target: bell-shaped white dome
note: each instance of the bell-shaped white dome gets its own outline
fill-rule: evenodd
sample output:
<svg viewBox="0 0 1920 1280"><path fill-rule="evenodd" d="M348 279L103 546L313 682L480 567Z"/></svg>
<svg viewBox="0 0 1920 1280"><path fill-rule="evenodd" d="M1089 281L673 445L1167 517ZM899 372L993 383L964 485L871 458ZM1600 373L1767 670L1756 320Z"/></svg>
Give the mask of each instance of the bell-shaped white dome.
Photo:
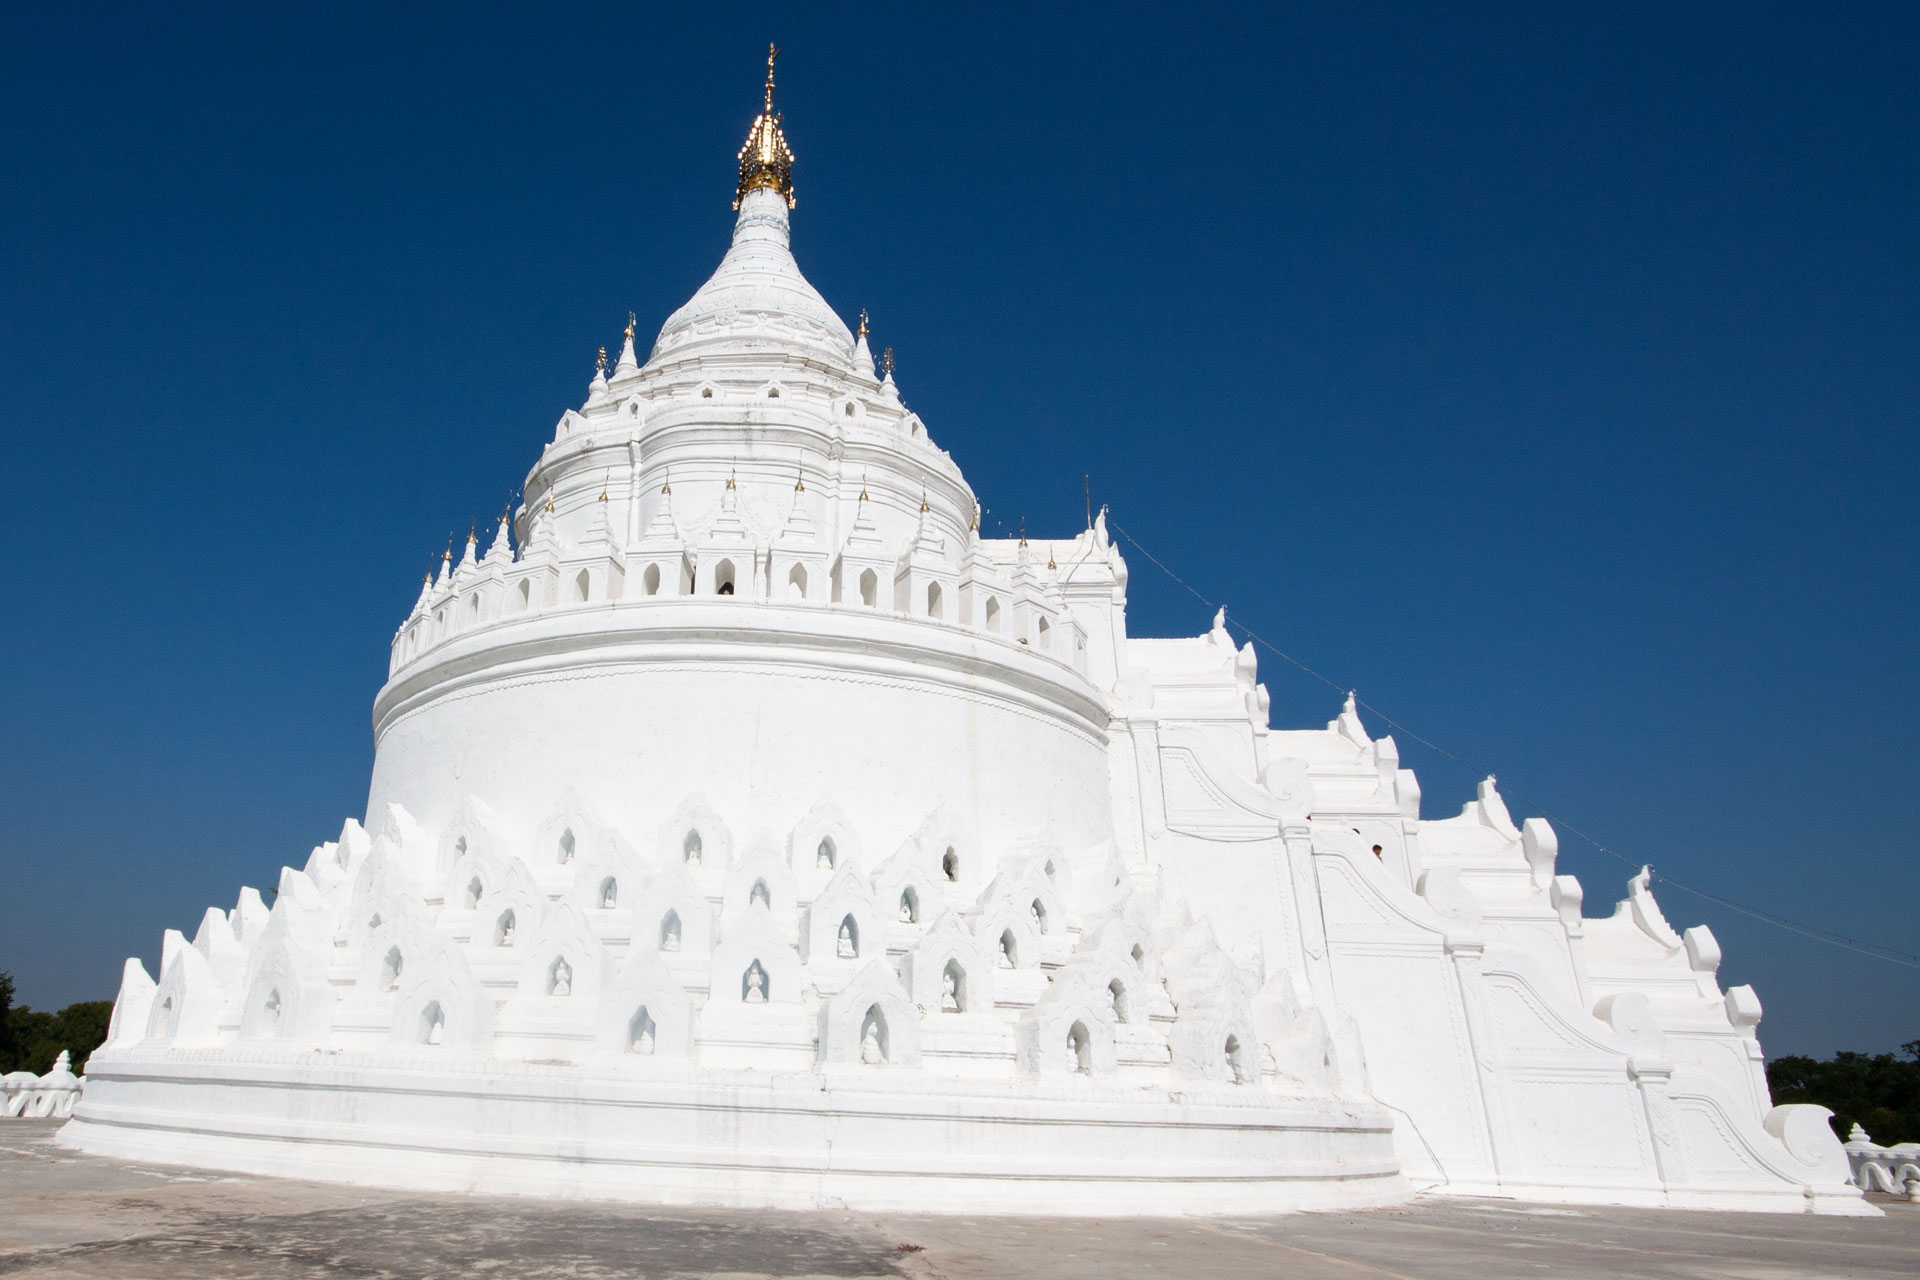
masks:
<svg viewBox="0 0 1920 1280"><path fill-rule="evenodd" d="M680 357L691 348L699 348L703 355L730 348L743 354L772 353L784 347L809 358L825 358L844 367L853 359L854 339L848 327L801 273L791 252L789 212L784 196L765 187L745 192L730 247L716 271L693 296L667 319L651 351L649 366Z"/></svg>

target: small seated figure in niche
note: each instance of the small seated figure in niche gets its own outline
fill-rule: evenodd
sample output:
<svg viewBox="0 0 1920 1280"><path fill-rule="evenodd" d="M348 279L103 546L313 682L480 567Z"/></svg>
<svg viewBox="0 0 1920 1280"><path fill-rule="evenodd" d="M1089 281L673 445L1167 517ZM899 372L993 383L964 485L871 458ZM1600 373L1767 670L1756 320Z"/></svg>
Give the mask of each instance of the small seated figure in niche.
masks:
<svg viewBox="0 0 1920 1280"><path fill-rule="evenodd" d="M571 981L572 971L570 966L563 958L556 962L553 973L552 995L559 997L569 996L571 991Z"/></svg>
<svg viewBox="0 0 1920 1280"><path fill-rule="evenodd" d="M744 1002L751 1004L762 1004L767 1002L767 976L757 961L750 966L745 979Z"/></svg>
<svg viewBox="0 0 1920 1280"><path fill-rule="evenodd" d="M959 1012L960 1010L956 975L949 969L943 974L940 1007L943 1012Z"/></svg>
<svg viewBox="0 0 1920 1280"><path fill-rule="evenodd" d="M1044 916L1043 909L1039 901L1035 899L1030 907L1030 917L1037 926L1044 932Z"/></svg>
<svg viewBox="0 0 1920 1280"><path fill-rule="evenodd" d="M836 944L836 955L840 958L856 958L857 954L851 931L850 925L844 921L839 929Z"/></svg>
<svg viewBox="0 0 1920 1280"><path fill-rule="evenodd" d="M514 945L514 936L516 924L516 916L511 910L502 915L499 925L497 944L502 947L510 947Z"/></svg>
<svg viewBox="0 0 1920 1280"><path fill-rule="evenodd" d="M879 1030L877 1021L870 1021L866 1024L861 1051L861 1061L868 1065L878 1065L884 1063L885 1057L879 1038Z"/></svg>
<svg viewBox="0 0 1920 1280"><path fill-rule="evenodd" d="M440 1017L435 1017L430 1021L426 1039L426 1043L431 1046L436 1046L443 1043L444 1027L444 1022Z"/></svg>
<svg viewBox="0 0 1920 1280"><path fill-rule="evenodd" d="M660 947L661 951L678 952L681 948L682 931L680 921L676 914L671 914L663 924Z"/></svg>
<svg viewBox="0 0 1920 1280"><path fill-rule="evenodd" d="M1009 935L1003 934L1000 940L998 948L997 968L1010 969L1015 967L1012 952L1013 943Z"/></svg>
<svg viewBox="0 0 1920 1280"><path fill-rule="evenodd" d="M731 596L735 594L734 583L730 582L723 582L718 589L717 594L723 596Z"/></svg>
<svg viewBox="0 0 1920 1280"><path fill-rule="evenodd" d="M915 918L913 900L910 893L903 893L900 902L898 920L902 923L915 923Z"/></svg>
<svg viewBox="0 0 1920 1280"><path fill-rule="evenodd" d="M816 860L816 869L832 871L834 865L833 847L830 841L823 839L818 846Z"/></svg>
<svg viewBox="0 0 1920 1280"><path fill-rule="evenodd" d="M653 1054L655 1047L655 1038L653 1026L650 1020L643 1024L633 1042L631 1049L633 1053L644 1055Z"/></svg>

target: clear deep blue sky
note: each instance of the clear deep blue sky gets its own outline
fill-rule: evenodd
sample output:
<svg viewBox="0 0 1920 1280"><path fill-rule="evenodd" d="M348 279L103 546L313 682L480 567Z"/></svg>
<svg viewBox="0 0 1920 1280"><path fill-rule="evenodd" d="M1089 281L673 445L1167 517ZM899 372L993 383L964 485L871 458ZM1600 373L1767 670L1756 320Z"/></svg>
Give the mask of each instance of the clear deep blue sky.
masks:
<svg viewBox="0 0 1920 1280"><path fill-rule="evenodd" d="M757 105L766 40L782 43L780 102L797 155L795 241L802 268L845 317L868 307L905 391L998 520L1068 537L1082 524L1082 473L1117 522L1245 624L1432 739L1656 870L1768 910L1920 951L1915 532L1920 410L1920 11L1913 6L1309 6L1241 9L705 7L710 19L628 5L495 13L471 4L403 15L396 6L13 6L0 21L0 415L11 510L0 658L0 957L35 1007L113 995L121 960L278 872L363 811L387 643L449 535L496 513L633 309L648 336L715 265L728 239L735 150ZM1769 1053L1888 1049L1920 1035L1920 974L1771 929L1665 886L1674 924L1711 923L1728 953L1721 977L1759 988ZM1210 612L1134 554L1130 617L1135 634L1199 634ZM1266 657L1277 725L1318 725L1336 713L1336 693ZM1401 739L1433 817L1458 811L1476 775ZM1565 835L1561 867L1586 882L1589 914L1610 910L1629 869Z"/></svg>

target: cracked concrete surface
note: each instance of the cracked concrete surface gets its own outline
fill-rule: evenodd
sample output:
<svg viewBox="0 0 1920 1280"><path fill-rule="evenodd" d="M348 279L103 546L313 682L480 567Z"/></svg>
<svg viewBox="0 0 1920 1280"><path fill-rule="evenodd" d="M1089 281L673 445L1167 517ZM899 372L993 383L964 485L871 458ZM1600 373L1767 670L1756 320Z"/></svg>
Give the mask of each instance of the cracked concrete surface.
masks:
<svg viewBox="0 0 1920 1280"><path fill-rule="evenodd" d="M639 1205L394 1192L141 1165L71 1153L52 1144L58 1121L0 1121L0 1277L136 1279L190 1277L296 1280L321 1277L417 1278L678 1277L897 1277L918 1280L1044 1275L1050 1280L1285 1276L1290 1280L1489 1280L1513 1276L1770 1280L1920 1275L1920 1207L1876 1197L1889 1216L1874 1220L1542 1206L1490 1201L1425 1200L1392 1209L1257 1219L1025 1219L655 1208Z"/></svg>

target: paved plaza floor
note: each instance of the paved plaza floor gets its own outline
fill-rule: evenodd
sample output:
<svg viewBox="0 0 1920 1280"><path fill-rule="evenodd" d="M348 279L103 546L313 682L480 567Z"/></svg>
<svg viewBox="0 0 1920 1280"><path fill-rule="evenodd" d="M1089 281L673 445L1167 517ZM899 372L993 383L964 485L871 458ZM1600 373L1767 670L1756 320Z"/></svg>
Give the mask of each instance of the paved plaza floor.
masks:
<svg viewBox="0 0 1920 1280"><path fill-rule="evenodd" d="M395 1192L149 1166L71 1153L53 1144L58 1122L0 1120L0 1277L172 1278L177 1277L311 1278L568 1277L898 1277L909 1280L1039 1276L1051 1280L1113 1280L1120 1277L1475 1280L1514 1276L1736 1278L1920 1276L1920 1207L1875 1197L1888 1216L1877 1219L1552 1207L1509 1202L1427 1199L1391 1209L1250 1219L1028 1219L691 1209Z"/></svg>

